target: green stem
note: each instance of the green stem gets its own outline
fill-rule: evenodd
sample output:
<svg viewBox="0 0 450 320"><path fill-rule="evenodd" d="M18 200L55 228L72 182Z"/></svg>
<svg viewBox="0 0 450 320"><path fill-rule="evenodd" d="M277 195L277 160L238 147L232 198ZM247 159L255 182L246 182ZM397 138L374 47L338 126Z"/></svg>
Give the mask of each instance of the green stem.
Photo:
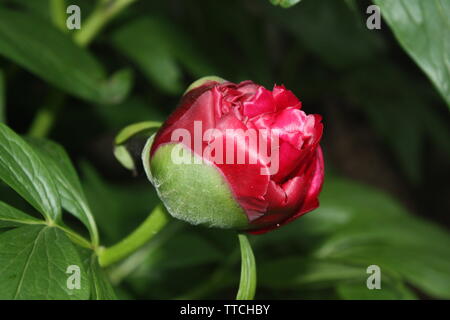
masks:
<svg viewBox="0 0 450 320"><path fill-rule="evenodd" d="M37 113L30 127L28 134L33 137L43 138L47 136L51 129L53 125L56 118L57 114L63 103L65 98L63 94L56 91L50 95L47 102L45 104Z"/></svg>
<svg viewBox="0 0 450 320"><path fill-rule="evenodd" d="M83 47L87 46L92 40L102 29L106 24L125 8L137 0L102 0L97 7L82 26L81 30L75 33L74 41L79 45Z"/></svg>
<svg viewBox="0 0 450 320"><path fill-rule="evenodd" d="M53 24L59 28L57 29L59 29L64 32L68 32L68 30L66 26L66 5L65 0L51 0L49 4L50 6L50 11Z"/></svg>
<svg viewBox="0 0 450 320"><path fill-rule="evenodd" d="M256 274L256 265L254 256L252 248L250 242L245 234L239 234L238 236L240 245L241 255L241 274L239 288L236 298L236 300L251 300L255 297L257 279Z"/></svg>
<svg viewBox="0 0 450 320"><path fill-rule="evenodd" d="M239 260L239 252L240 250L236 248L228 256L226 260L222 262L217 270L215 270L209 278L193 289L186 294L177 297L176 300L188 300L203 299L208 296L222 288L223 284L227 282L225 280L230 273L235 265ZM258 239L254 239L253 246L258 243ZM256 271L255 273L255 288L256 286Z"/></svg>
<svg viewBox="0 0 450 320"><path fill-rule="evenodd" d="M125 238L111 247L98 250L99 262L100 266L106 267L125 258L137 250L151 239L168 223L170 218L161 205L158 205L146 219L138 228Z"/></svg>
<svg viewBox="0 0 450 320"><path fill-rule="evenodd" d="M173 221L164 229L160 232L158 234L154 239L122 261L116 265L108 272L109 278L114 286L116 286L120 284L124 278L128 277L132 273L136 271L148 258L154 251L161 247L176 233L186 225L181 222Z"/></svg>

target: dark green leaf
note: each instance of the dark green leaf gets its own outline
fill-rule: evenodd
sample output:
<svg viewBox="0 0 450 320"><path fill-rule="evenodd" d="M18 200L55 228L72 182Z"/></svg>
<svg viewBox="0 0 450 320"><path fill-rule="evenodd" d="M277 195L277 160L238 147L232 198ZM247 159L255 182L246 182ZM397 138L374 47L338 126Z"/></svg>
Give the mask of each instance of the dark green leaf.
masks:
<svg viewBox="0 0 450 320"><path fill-rule="evenodd" d="M370 265L375 264L379 265L382 271L388 270L399 274L405 280L431 295L444 298L450 297L450 287L446 284L450 283L450 236L446 231L431 223L408 214L404 209L389 197L375 190L342 180L335 179L326 185L321 198L321 207L317 212L303 218L302 228L306 233L310 232L314 233L315 225L319 226L337 214L343 218L330 225L331 229L322 229L325 237L315 251L315 256L322 258L331 258L354 263Z"/></svg>
<svg viewBox="0 0 450 320"><path fill-rule="evenodd" d="M83 190L78 176L69 157L64 149L59 145L50 141L42 139L29 139L29 141L44 161L52 173L55 181L57 184L62 206L69 212L82 221L89 231L94 245L99 243L97 228Z"/></svg>
<svg viewBox="0 0 450 320"><path fill-rule="evenodd" d="M331 285L337 282L347 280L354 280L358 279L362 284L365 284L366 270L363 266L347 265L342 263L329 261L321 261L316 259L296 257L277 259L274 261L268 261L260 264L260 285L275 288L300 288L307 285Z"/></svg>
<svg viewBox="0 0 450 320"><path fill-rule="evenodd" d="M238 234L239 239L241 254L241 275L238 293L237 292L236 300L252 300L254 297L256 289L257 278L256 273L256 265L254 255L250 244L246 235L242 234Z"/></svg>
<svg viewBox="0 0 450 320"><path fill-rule="evenodd" d="M212 73L212 69L197 52L193 51L191 43L180 31L175 28L173 24L161 18L151 17L146 17L131 22L114 34L113 39L114 44L118 50L133 60L139 65L146 76L162 90L171 94L177 94L183 91L182 72L179 63L183 64L190 72L193 76L198 77L205 76Z"/></svg>
<svg viewBox="0 0 450 320"><path fill-rule="evenodd" d="M26 214L21 211L14 208L5 203L0 201L0 228L9 227L19 226L23 224L29 224L42 223L44 222Z"/></svg>
<svg viewBox="0 0 450 320"><path fill-rule="evenodd" d="M396 284L387 283L383 283L381 289L375 289L369 290L366 286L364 282L360 283L347 283L339 284L336 288L338 294L342 299L357 300L408 300L417 299L414 293L400 283Z"/></svg>
<svg viewBox="0 0 450 320"><path fill-rule="evenodd" d="M0 54L13 61L33 73L66 92L88 100L103 103L116 102L121 97L117 96L108 96L111 92L110 88L116 86L117 80L108 80L102 67L86 50L75 45L70 38L54 27L50 22L27 13L9 10L1 8L0 13ZM119 81L121 89L120 96L127 92L129 84L123 85L124 81Z"/></svg>
<svg viewBox="0 0 450 320"><path fill-rule="evenodd" d="M310 52L316 55L329 65L340 69L366 63L379 55L384 49L384 42L382 37L378 33L366 28L365 22L365 18L350 10L346 4L342 1L328 0L322 0L318 1L308 0L288 10L283 10L275 8L268 8L268 15L298 39L302 46L306 47Z"/></svg>
<svg viewBox="0 0 450 320"><path fill-rule="evenodd" d="M46 226L25 226L0 234L0 299L88 299L90 290L88 278L76 249L64 233L59 229ZM69 266L74 266L80 270L80 288L69 289L68 281L71 274L67 272Z"/></svg>
<svg viewBox="0 0 450 320"><path fill-rule="evenodd" d="M6 85L5 80L4 73L0 68L0 122L6 123L5 109L6 107L6 88L5 90Z"/></svg>
<svg viewBox="0 0 450 320"><path fill-rule="evenodd" d="M450 9L450 2L443 0L422 1L420 0L373 0L380 7L382 15L392 29L399 42L407 52L428 76L444 98L450 107L450 57L449 53L450 49L450 23L449 19Z"/></svg>
<svg viewBox="0 0 450 320"><path fill-rule="evenodd" d="M60 198L53 176L47 168L45 164L32 148L20 137L5 125L0 123L0 180L2 180L12 188L49 220L58 220L61 214Z"/></svg>

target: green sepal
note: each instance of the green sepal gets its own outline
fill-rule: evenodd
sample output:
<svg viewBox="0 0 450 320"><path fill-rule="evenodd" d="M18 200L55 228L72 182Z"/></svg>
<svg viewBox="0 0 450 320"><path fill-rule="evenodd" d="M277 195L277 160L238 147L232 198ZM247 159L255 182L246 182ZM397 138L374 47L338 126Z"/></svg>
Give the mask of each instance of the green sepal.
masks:
<svg viewBox="0 0 450 320"><path fill-rule="evenodd" d="M210 164L206 163L197 164L195 160L200 161L199 157L179 143L170 143L159 146L154 154L150 159L150 153L153 136L147 142L143 150L142 158L147 176L154 186L169 213L175 218L185 221L191 224L217 228L242 230L248 228L249 222L245 212L235 199L229 186L217 168ZM177 164L172 159L173 152L177 152L181 163Z"/></svg>
<svg viewBox="0 0 450 320"><path fill-rule="evenodd" d="M217 76L205 76L195 81L185 90L184 95L188 92L192 90L201 86L207 82L214 81L219 83L223 83L228 81L224 79Z"/></svg>
<svg viewBox="0 0 450 320"><path fill-rule="evenodd" d="M129 170L136 171L136 166L134 158L131 152L130 153L129 145L132 140L136 138L148 138L158 130L161 125L161 122L151 121L144 121L146 122L141 122L130 125L121 130L115 139L114 144L114 154L116 158L125 168Z"/></svg>

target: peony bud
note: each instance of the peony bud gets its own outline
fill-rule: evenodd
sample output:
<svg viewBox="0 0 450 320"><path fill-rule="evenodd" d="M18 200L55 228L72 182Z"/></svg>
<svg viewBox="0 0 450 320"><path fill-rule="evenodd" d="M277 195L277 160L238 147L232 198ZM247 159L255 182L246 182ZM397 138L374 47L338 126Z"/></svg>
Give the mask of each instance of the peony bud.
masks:
<svg viewBox="0 0 450 320"><path fill-rule="evenodd" d="M254 233L263 233L285 224L318 207L318 196L323 183L324 171L322 152L319 143L323 129L320 115L308 115L301 110L301 103L294 94L283 86L277 86L271 91L250 81L246 81L236 84L217 78L207 78L196 82L187 90L176 109L143 150L143 158L147 173L170 214L176 218L195 224L244 230Z"/></svg>

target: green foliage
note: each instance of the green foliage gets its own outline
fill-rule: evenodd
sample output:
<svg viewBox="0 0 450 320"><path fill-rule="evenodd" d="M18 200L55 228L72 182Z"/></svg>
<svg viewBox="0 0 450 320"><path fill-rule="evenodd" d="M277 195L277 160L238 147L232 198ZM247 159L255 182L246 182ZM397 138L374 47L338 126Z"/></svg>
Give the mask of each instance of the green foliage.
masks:
<svg viewBox="0 0 450 320"><path fill-rule="evenodd" d="M238 298L251 298L255 291L255 263L250 243L254 249L258 270L256 298L415 299L419 297L450 299L450 237L447 229L430 220L448 221L448 164L450 157L449 115L437 91L450 106L449 17L450 7L447 1L375 0L385 21L382 31L366 29L366 3L352 0L239 0L116 1L113 14L92 0L71 1L82 8L82 27L95 25L89 34L63 29L65 12L55 1L4 0L0 7L0 299L228 298L236 298L237 283L241 282ZM268 86L283 83L302 99L305 111L324 114L327 175L319 209L274 232L240 239L243 258L241 274L239 249L234 232L189 226L175 221L157 233L150 242L107 270L99 265L100 245L114 245L134 230L161 201L144 176L139 158L143 143L175 107L178 97L192 80L214 73L233 82L250 79ZM381 147L377 155L390 164L381 173L400 179L400 184L384 184L394 195L335 175L340 172L333 149L337 144L348 160L367 161L345 144L360 133L342 137L336 144L331 138L350 123L363 126ZM367 289L367 266L376 264L382 269L381 291ZM185 203L176 199L178 205L189 211L199 203L212 208L211 194L194 199L192 191ZM68 289L68 266L80 266L81 289ZM48 125L44 130L26 130L42 110ZM191 171L184 177L197 189L206 187L199 174ZM50 133L56 142L16 134L27 131L36 136ZM134 177L115 162L114 155L129 169L133 169ZM368 160L363 170L371 172L376 165ZM353 164L349 173L364 181ZM390 27L400 46L384 30ZM78 164L82 174L81 183L75 168ZM438 90L420 73L421 68Z"/></svg>
<svg viewBox="0 0 450 320"><path fill-rule="evenodd" d="M5 88L6 84L5 83L4 73L0 68L0 122L6 123L5 122L5 109L6 101L5 92Z"/></svg>
<svg viewBox="0 0 450 320"><path fill-rule="evenodd" d="M66 36L48 22L44 20L27 13L14 11L0 8L0 54L6 57L64 91L86 100L102 103L112 103L121 100L129 89L130 75L121 73L119 77L114 75L110 80L106 77L104 69L89 52L77 46ZM116 90L119 84L121 90Z"/></svg>
<svg viewBox="0 0 450 320"><path fill-rule="evenodd" d="M156 85L164 92L171 94L180 94L184 88L182 81L182 72L181 65L186 68L195 79L215 72L208 65L200 54L192 49L189 38L179 30L177 30L171 22L159 17L148 17L135 20L117 31L113 36L113 45L121 52L137 63L150 81Z"/></svg>
<svg viewBox="0 0 450 320"><path fill-rule="evenodd" d="M431 80L450 107L450 59L449 55L450 39L448 35L450 32L450 24L448 20L448 15L450 11L450 2L442 0L429 1L411 0L402 0L398 1L388 0L375 0L374 2L380 6L382 15L386 20L393 30L400 43Z"/></svg>
<svg viewBox="0 0 450 320"><path fill-rule="evenodd" d="M62 207L79 219L89 230L93 243L97 246L99 241L97 228L82 188L77 174L66 151L60 146L47 140L39 139L32 139L29 141L44 161L47 167L51 170L58 188L58 192L60 196Z"/></svg>
<svg viewBox="0 0 450 320"><path fill-rule="evenodd" d="M39 225L30 225L11 230L0 235L0 281L2 285L0 289L0 299L87 299L89 295L89 284L79 256L75 248L67 237L64 232L56 228ZM80 277L81 285L79 290L70 290L66 285L67 278L66 269L72 265L80 266Z"/></svg>
<svg viewBox="0 0 450 320"><path fill-rule="evenodd" d="M91 249L87 249L92 257L88 264L84 264L79 253L82 247L94 248L98 243L98 236L95 223L91 214L78 177L64 149L55 143L44 140L31 140L32 147L4 124L0 124L1 157L0 178L34 207L43 214L46 220L39 220L3 202L0 202L0 228L11 229L0 234L0 299L86 299L90 297L96 299L110 299L114 297L112 289L103 272L98 266L96 255ZM92 236L92 244L62 224L60 204L86 225ZM67 284L71 266L79 267L80 288L70 288Z"/></svg>
<svg viewBox="0 0 450 320"><path fill-rule="evenodd" d="M7 184L19 194L50 221L56 221L60 220L61 210L60 197L54 180L49 169L42 160L29 145L10 129L5 125L0 123L0 153L2 156L2 161L0 161L0 179Z"/></svg>

